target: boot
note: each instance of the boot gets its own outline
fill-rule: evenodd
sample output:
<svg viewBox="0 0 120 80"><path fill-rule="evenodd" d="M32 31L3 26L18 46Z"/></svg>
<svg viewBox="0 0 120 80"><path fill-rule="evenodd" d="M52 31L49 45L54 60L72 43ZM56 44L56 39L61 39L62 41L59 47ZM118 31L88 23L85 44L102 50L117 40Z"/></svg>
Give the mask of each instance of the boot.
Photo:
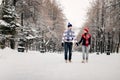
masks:
<svg viewBox="0 0 120 80"><path fill-rule="evenodd" d="M69 60L70 63L73 61Z"/></svg>
<svg viewBox="0 0 120 80"><path fill-rule="evenodd" d="M67 63L67 60L65 60L65 63Z"/></svg>
<svg viewBox="0 0 120 80"><path fill-rule="evenodd" d="M82 63L85 63L85 60L83 60Z"/></svg>

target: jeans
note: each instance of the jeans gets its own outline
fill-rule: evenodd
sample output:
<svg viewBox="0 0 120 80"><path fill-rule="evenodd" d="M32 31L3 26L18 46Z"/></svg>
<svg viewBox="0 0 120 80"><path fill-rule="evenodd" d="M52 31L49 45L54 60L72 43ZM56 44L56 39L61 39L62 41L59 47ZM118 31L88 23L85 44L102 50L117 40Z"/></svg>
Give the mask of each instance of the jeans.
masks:
<svg viewBox="0 0 120 80"><path fill-rule="evenodd" d="M71 42L65 42L64 45L64 50L65 48L64 52L65 50L64 55L65 60L69 59L70 61L72 57L72 47L73 43ZM69 55L68 53L69 51Z"/></svg>
<svg viewBox="0 0 120 80"><path fill-rule="evenodd" d="M82 52L83 52L82 56L83 60L88 60L89 54L88 56L89 52L90 46L86 46L82 45Z"/></svg>

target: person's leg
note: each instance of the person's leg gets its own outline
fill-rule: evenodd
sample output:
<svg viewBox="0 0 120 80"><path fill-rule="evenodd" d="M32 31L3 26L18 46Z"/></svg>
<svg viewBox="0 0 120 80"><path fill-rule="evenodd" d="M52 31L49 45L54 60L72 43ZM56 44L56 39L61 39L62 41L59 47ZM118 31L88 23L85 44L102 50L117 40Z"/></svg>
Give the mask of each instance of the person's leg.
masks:
<svg viewBox="0 0 120 80"><path fill-rule="evenodd" d="M87 47L85 45L85 59L86 61L87 53Z"/></svg>
<svg viewBox="0 0 120 80"><path fill-rule="evenodd" d="M82 45L82 55L83 61L82 61L84 64L85 56L85 47L86 46Z"/></svg>
<svg viewBox="0 0 120 80"><path fill-rule="evenodd" d="M72 43L69 43L69 60L71 63L72 53Z"/></svg>
<svg viewBox="0 0 120 80"><path fill-rule="evenodd" d="M68 44L69 43L65 42L64 47L65 50L64 55L65 60L67 61L67 57L68 49Z"/></svg>
<svg viewBox="0 0 120 80"><path fill-rule="evenodd" d="M87 46L86 49L86 62L88 62L89 52L90 46Z"/></svg>

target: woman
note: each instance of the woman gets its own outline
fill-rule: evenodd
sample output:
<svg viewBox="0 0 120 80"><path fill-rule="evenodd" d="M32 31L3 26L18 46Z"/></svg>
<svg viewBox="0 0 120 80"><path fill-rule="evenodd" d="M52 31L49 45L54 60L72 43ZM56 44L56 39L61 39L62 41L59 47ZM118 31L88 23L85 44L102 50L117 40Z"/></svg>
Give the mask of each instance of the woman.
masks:
<svg viewBox="0 0 120 80"><path fill-rule="evenodd" d="M82 63L88 62L88 54L90 46L91 40L91 34L90 36L89 31L86 27L84 30L84 32L81 37L80 41L77 43L76 44L78 47L81 42L82 44L82 53L83 51L82 58L83 58Z"/></svg>

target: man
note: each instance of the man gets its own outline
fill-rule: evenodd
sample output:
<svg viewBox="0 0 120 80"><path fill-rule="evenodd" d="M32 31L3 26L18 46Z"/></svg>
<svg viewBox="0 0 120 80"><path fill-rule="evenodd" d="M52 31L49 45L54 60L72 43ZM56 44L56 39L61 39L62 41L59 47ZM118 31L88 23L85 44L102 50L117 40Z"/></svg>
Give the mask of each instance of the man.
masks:
<svg viewBox="0 0 120 80"><path fill-rule="evenodd" d="M78 47L81 42L82 44L82 49L83 55L82 56L83 58L82 63L88 62L88 55L91 42L91 34L90 36L89 31L87 27L86 29L85 27L84 32L81 37L80 41L77 43L76 44Z"/></svg>
<svg viewBox="0 0 120 80"><path fill-rule="evenodd" d="M66 32L63 33L62 44L63 48L64 46L64 56L66 64L68 60L70 62L71 62L72 56L72 52L73 40L77 40L75 38L75 34L73 30L72 32L72 24L68 23L68 29L64 31ZM69 55L68 53L69 51Z"/></svg>

